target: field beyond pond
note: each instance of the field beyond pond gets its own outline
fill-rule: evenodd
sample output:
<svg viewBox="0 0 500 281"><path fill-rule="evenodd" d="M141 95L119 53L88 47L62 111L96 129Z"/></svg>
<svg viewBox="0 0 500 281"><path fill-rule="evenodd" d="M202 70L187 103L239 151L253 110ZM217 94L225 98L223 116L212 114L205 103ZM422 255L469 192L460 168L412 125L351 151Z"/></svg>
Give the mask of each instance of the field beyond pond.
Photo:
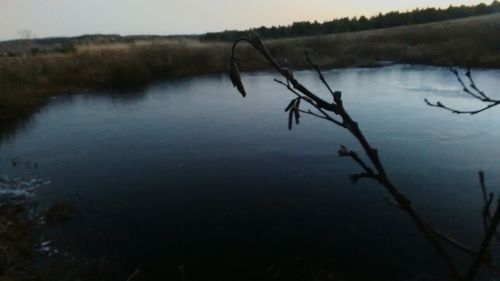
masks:
<svg viewBox="0 0 500 281"><path fill-rule="evenodd" d="M182 76L225 72L230 53L230 44L219 42L201 42L191 39L156 41L139 41L128 43L80 45L70 52L38 54L0 58L0 120L3 124L0 130L10 121L16 121L32 112L42 104L47 97L58 93L86 89L134 88L144 86L153 81ZM494 68L500 68L500 14L483 16L426 24L323 36L273 40L266 42L273 54L282 60L287 59L295 69L308 67L302 53L307 50L316 62L324 67L375 66L381 61L391 61L403 63L438 65L455 65ZM243 47L238 51L242 70L262 70L267 68L265 61L258 56L256 52L247 47Z"/></svg>

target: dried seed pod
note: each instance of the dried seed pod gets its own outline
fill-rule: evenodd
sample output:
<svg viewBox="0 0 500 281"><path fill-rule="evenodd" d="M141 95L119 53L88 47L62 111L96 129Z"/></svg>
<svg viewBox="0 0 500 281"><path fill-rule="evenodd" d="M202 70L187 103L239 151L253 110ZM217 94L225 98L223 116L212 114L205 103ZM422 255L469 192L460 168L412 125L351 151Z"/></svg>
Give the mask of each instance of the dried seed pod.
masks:
<svg viewBox="0 0 500 281"><path fill-rule="evenodd" d="M285 112L287 112L293 107L295 103L295 99L293 99L285 109Z"/></svg>
<svg viewBox="0 0 500 281"><path fill-rule="evenodd" d="M300 113L298 108L294 108L293 112L294 110L294 113L295 121L297 125L301 122L299 122L300 117Z"/></svg>
<svg viewBox="0 0 500 281"><path fill-rule="evenodd" d="M242 95L243 97L247 96L243 85L241 79L241 77L236 58L233 55L230 60L229 69L229 75L234 88L235 86Z"/></svg>
<svg viewBox="0 0 500 281"><path fill-rule="evenodd" d="M300 97L296 99L295 98L295 102L293 108L294 113L295 121L297 125L299 124L300 114L299 110L301 98Z"/></svg>
<svg viewBox="0 0 500 281"><path fill-rule="evenodd" d="M294 110L290 110L289 112L288 123L288 129L291 130L292 128L292 124L293 114Z"/></svg>

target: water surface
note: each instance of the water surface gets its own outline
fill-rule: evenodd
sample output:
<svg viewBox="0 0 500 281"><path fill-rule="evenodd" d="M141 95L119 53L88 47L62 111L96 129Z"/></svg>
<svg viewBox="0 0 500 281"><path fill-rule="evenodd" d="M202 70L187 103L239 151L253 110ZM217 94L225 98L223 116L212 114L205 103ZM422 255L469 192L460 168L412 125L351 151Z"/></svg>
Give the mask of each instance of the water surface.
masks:
<svg viewBox="0 0 500 281"><path fill-rule="evenodd" d="M249 96L244 99L234 90L226 77L217 75L166 81L132 93L87 92L55 98L22 129L0 146L0 174L4 176L42 179L51 183L39 189L37 195L42 205L57 201L69 202L75 206L76 216L64 230L64 235L73 242L78 253L113 260L124 278L138 266L142 269L141 280L182 280L181 265L188 280L310 280L317 275L351 279L376 280L405 280L423 276L445 276L443 267L433 250L404 214L385 203L386 192L374 183L365 180L353 186L347 175L361 171L351 160L337 157L337 148L342 144L361 151L350 135L326 122L304 116L300 125L288 132L286 114L283 110L291 98L290 92L272 81L273 75L267 72L243 75ZM345 105L373 145L378 148L390 176L401 191L408 195L421 213L446 232L476 247L482 233L481 198L477 177L478 169L486 172L488 186L498 193L500 184L500 108L475 116L458 116L424 105L424 97L465 109L481 105L462 93L452 74L444 68L398 65L383 68L331 70L324 74L334 89L342 90ZM473 73L483 90L494 95L499 85L500 70L478 70ZM328 94L312 71L302 71L294 75L309 88L328 99ZM12 165L12 159L28 165Z"/></svg>

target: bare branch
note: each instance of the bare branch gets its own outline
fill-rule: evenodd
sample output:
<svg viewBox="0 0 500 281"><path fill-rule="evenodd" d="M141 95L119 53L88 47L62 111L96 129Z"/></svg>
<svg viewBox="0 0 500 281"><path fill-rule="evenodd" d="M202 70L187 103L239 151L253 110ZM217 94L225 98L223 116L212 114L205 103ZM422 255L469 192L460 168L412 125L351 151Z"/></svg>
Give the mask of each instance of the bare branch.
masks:
<svg viewBox="0 0 500 281"><path fill-rule="evenodd" d="M468 110L460 110L456 109L446 106L440 102L432 103L426 99L424 99L427 105L431 106L432 107L438 107L449 111L455 114L467 114L474 115L482 112L487 110L500 104L500 101L497 101L493 102L486 106L480 109L476 110L466 111Z"/></svg>
<svg viewBox="0 0 500 281"><path fill-rule="evenodd" d="M472 256L472 257L476 256L477 253L469 248L468 248L464 246L460 243L454 239L448 236L437 230L434 230L435 235L444 241L455 247Z"/></svg>
<svg viewBox="0 0 500 281"><path fill-rule="evenodd" d="M321 118L329 121L334 123L338 126L345 128L344 124L335 119L326 112L321 108L314 101L307 97L302 95L291 87L290 84L277 79L274 79L275 82L284 86L285 87L295 95L300 98L302 99L314 107L319 111L322 115L317 114L310 111L311 110L307 111L299 110L299 112L301 112Z"/></svg>
<svg viewBox="0 0 500 281"><path fill-rule="evenodd" d="M476 85L475 81L473 80L472 75L470 68L468 68L466 74L467 78L468 77L470 85L471 88L482 97L483 97L484 100L490 100L490 99L483 91L479 90L477 86Z"/></svg>
<svg viewBox="0 0 500 281"><path fill-rule="evenodd" d="M490 255L490 251L489 246L491 242L492 238L496 231L498 225L500 221L500 200L497 200L497 207L494 215L481 243L479 250L472 264L465 277L465 280L473 280L478 272L481 266L484 262Z"/></svg>
<svg viewBox="0 0 500 281"><path fill-rule="evenodd" d="M491 210L490 209L492 203L494 198L494 194L492 193L488 193L485 182L485 176L483 171L479 171L478 173L480 185L483 197L484 205L482 212L483 222L485 233L487 232L489 226L492 222ZM500 242L500 234L496 230L494 234L496 239Z"/></svg>
<svg viewBox="0 0 500 281"><path fill-rule="evenodd" d="M319 76L319 78L334 98L335 98L335 93L327 82L322 73L319 66L318 65L313 63L310 58L308 52L305 52L306 59L310 66L313 67Z"/></svg>
<svg viewBox="0 0 500 281"><path fill-rule="evenodd" d="M476 257L477 253L477 252L468 247L465 246L459 242L455 239L450 237L442 232L432 228L435 235L440 239L448 243L449 245L453 246L457 249L471 256L472 257ZM398 204L389 198L384 198L384 199L389 206L394 207L400 210L401 211L405 211ZM483 264L486 266L492 271L498 275L500 274L500 269L499 269L495 267L489 262Z"/></svg>
<svg viewBox="0 0 500 281"><path fill-rule="evenodd" d="M232 52L232 57L235 57L236 49L237 45L241 42L248 42L267 59L270 64L290 83L293 88L300 92L307 97L313 100L316 104L318 108L324 109L329 111L334 112L338 111L336 104L331 104L325 101L314 94L297 81L293 76L293 75L287 68L280 66L278 62L274 58L263 44L259 37L256 33L251 33L248 38L241 38L237 40L233 43Z"/></svg>
<svg viewBox="0 0 500 281"><path fill-rule="evenodd" d="M306 110L299 110L299 112L306 114L311 115L318 118L323 119L330 121L329 119L321 115L315 113L310 110L304 111Z"/></svg>
<svg viewBox="0 0 500 281"><path fill-rule="evenodd" d="M499 105L500 104L500 100L496 99L492 99L488 96L482 91L478 88L472 76L470 68L465 74L468 79L470 84L468 87L465 83L457 70L450 67L450 71L454 74L458 82L462 87L463 91L475 99L487 104L487 105L479 109L475 110L461 110L447 106L439 102L433 103L426 99L424 100L426 104L432 107L437 107L451 112L455 114L467 114L474 115L482 112Z"/></svg>
<svg viewBox="0 0 500 281"><path fill-rule="evenodd" d="M440 242L444 240L442 235L438 235L435 229L425 220L420 215L413 207L412 202L404 195L399 191L389 178L379 157L378 150L372 147L362 132L357 123L353 120L344 107L341 92L333 91L324 78L318 66L313 63L307 55L307 60L316 71L324 85L332 95L334 99L333 103L329 103L313 93L303 86L294 78L292 73L285 68L279 65L277 61L272 57L256 34L252 34L249 38L237 40L233 46L233 52L232 57L235 57L235 48L237 43L243 41L250 42L286 80L287 83L276 80L279 83L283 85L296 96L305 100L310 104L317 109L319 113L307 112L299 110L296 112L303 112L307 114L331 121L337 125L348 130L359 143L363 149L369 161L369 165L355 153L343 146L339 151L339 156L347 156L351 158L364 169L364 173L351 175L351 180L356 181L362 178L369 177L377 180L386 190L390 194L395 205L407 214L421 232L432 245L445 264L452 278L456 280L463 280L463 276L458 271L448 252L443 247ZM433 104L426 100L429 105L444 108L456 113L461 112L445 106L440 103ZM484 250L480 250L477 255L483 255L483 257L475 259L475 264L484 264ZM481 100L485 98L481 94L470 91L467 93L476 98ZM331 112L338 116L342 121L340 122L332 118L327 112ZM490 228L498 223L495 216L492 221ZM453 244L449 240L448 244ZM489 241L483 243L489 243Z"/></svg>
<svg viewBox="0 0 500 281"><path fill-rule="evenodd" d="M457 249L470 256L475 259L478 253L470 248L465 246L461 243L438 230L432 228L435 236L445 242ZM490 260L483 261L483 265L488 269L496 276L500 276L500 268L495 267L491 262L491 258ZM394 207L401 211L405 211L398 204L389 198L383 198L389 206Z"/></svg>
<svg viewBox="0 0 500 281"><path fill-rule="evenodd" d="M351 179L353 182L357 182L361 177L368 177L373 179L378 180L377 176L369 166L363 161L355 151L349 150L346 146L342 145L341 146L338 151L338 155L341 157L349 157L351 158L363 168L365 172L364 174L353 175L352 174Z"/></svg>
<svg viewBox="0 0 500 281"><path fill-rule="evenodd" d="M359 173L357 174L351 174L349 177L352 182L353 183L355 184L360 180L364 178L367 178L374 179L374 175L373 175L366 173Z"/></svg>
<svg viewBox="0 0 500 281"><path fill-rule="evenodd" d="M470 90L466 85L462 79L458 71L457 70L450 67L450 71L454 74L457 80L460 84L462 86L463 92L464 92L477 99L483 101L483 98Z"/></svg>

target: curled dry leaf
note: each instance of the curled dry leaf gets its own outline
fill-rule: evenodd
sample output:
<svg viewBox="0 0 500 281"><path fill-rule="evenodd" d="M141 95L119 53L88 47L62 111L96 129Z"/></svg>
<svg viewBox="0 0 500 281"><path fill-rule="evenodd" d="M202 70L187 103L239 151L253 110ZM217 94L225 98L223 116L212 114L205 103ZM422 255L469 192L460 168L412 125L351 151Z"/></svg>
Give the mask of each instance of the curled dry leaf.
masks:
<svg viewBox="0 0 500 281"><path fill-rule="evenodd" d="M234 88L235 86L244 98L246 94L246 93L242 82L240 73L236 58L233 55L230 60L229 71L229 75Z"/></svg>

